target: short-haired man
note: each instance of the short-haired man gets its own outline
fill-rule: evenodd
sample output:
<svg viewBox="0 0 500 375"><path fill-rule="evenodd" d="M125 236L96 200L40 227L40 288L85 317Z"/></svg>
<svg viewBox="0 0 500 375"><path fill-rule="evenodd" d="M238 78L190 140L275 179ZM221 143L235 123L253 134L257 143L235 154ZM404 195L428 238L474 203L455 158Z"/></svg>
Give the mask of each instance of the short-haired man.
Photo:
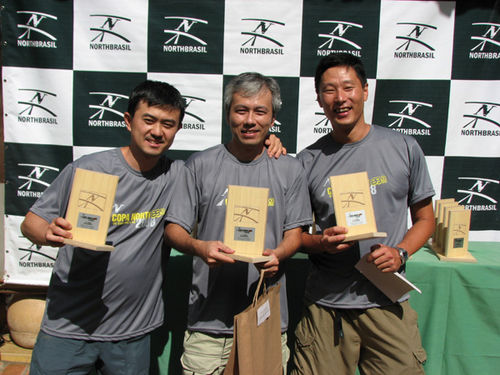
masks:
<svg viewBox="0 0 500 375"><path fill-rule="evenodd" d="M186 162L184 181L178 188L167 217L166 237L170 245L183 252L194 255L192 283L189 300L188 325L184 341L184 351L181 360L185 374L219 374L223 372L232 346L233 318L250 304L260 272L254 265L235 261L225 254L234 252L221 242L223 238L226 208L225 202L228 184L269 188L269 200L264 254L272 256L272 260L260 265L265 271L270 284L281 283L281 329L284 334L288 324L285 276L281 263L300 248L302 227L311 222L311 213L304 171L297 160L285 155L277 159L268 157L264 151L264 141L281 105L279 86L274 79L255 73L244 73L232 79L225 89L224 102L227 121L232 133L232 139L225 145L220 145L195 154ZM285 366L289 356L285 333L282 338L283 362ZM189 235L197 225L197 239Z"/></svg>
<svg viewBox="0 0 500 375"><path fill-rule="evenodd" d="M50 282L45 313L33 354L30 374L86 374L96 367L105 374L149 374L150 344L149 333L163 323L162 265L168 256L168 249L163 246L164 219L176 179L183 167L183 162L173 162L163 155L172 143L183 118L186 104L177 89L166 83L145 80L133 90L124 119L130 135L130 142L128 146L83 156L66 167L31 208L21 226L22 231L33 243L60 247ZM76 167L120 176L114 203L114 213L107 236L116 249L112 252L100 252L64 245L64 238L71 238L71 224L64 217Z"/></svg>
<svg viewBox="0 0 500 375"><path fill-rule="evenodd" d="M426 356L421 344L415 311L410 308L407 295L394 304L353 267L361 257L371 252L367 259L384 272L404 271L406 259L421 247L433 232L434 224L432 205L433 190L422 151L414 138L385 128L367 124L364 119L364 103L369 95L365 71L360 59L350 54L332 54L322 59L316 69L315 80L317 100L332 125L332 132L299 153L298 157L307 172L310 195L318 234L303 233L303 248L309 255L311 269L307 279L304 314L296 329L296 340L293 374L327 374L335 371L341 374L354 374L358 365L361 374L422 374ZM388 234L388 238L368 240L352 243L343 243L347 229L336 225L329 181L329 176L367 171L370 181L374 208L378 230ZM407 230L407 216L409 206L413 225Z"/></svg>

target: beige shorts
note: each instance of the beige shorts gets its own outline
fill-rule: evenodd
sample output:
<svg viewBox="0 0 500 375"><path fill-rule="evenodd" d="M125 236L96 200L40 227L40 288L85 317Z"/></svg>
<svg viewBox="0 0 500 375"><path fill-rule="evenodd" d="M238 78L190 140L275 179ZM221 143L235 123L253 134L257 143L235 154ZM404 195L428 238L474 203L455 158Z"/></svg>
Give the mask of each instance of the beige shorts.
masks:
<svg viewBox="0 0 500 375"><path fill-rule="evenodd" d="M296 339L292 375L305 374L309 375L328 374L332 373L333 368L337 374L354 374L358 365L361 374L378 374L391 375L395 374L416 375L424 374L423 365L426 359L426 353L422 346L417 323L417 313L410 307L408 300L400 304L395 304L379 308L361 309L337 309L325 308L313 303L306 306L302 317L296 329Z"/></svg>
<svg viewBox="0 0 500 375"><path fill-rule="evenodd" d="M222 374L229 357L233 343L233 336L210 335L205 333L186 330L184 338L184 351L181 357L181 363L184 375L215 375ZM282 352L282 357L284 372L286 374L286 367L290 354L287 344L287 336L284 332L281 336Z"/></svg>

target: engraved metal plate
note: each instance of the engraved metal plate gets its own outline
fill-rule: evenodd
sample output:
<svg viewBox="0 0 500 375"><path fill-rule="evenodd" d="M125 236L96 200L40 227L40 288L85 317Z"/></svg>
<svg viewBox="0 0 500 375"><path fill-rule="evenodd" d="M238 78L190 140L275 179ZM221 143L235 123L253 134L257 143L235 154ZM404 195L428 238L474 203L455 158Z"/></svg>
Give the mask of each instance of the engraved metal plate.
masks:
<svg viewBox="0 0 500 375"><path fill-rule="evenodd" d="M100 218L100 216L96 215L94 215L82 212L79 212L78 215L77 227L82 228L94 230L98 230L99 226Z"/></svg>

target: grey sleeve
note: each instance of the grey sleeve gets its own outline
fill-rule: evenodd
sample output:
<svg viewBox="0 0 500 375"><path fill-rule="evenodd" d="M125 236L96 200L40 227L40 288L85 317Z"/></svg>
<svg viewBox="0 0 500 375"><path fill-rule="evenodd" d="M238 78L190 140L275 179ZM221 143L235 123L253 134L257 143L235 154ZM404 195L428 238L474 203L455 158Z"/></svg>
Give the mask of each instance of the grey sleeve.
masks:
<svg viewBox="0 0 500 375"><path fill-rule="evenodd" d="M408 145L410 165L410 190L408 196L408 205L412 205L432 196L435 194L430 177L424 154L417 142L412 138Z"/></svg>
<svg viewBox="0 0 500 375"><path fill-rule="evenodd" d="M312 221L312 213L308 190L305 173L302 167L297 162L297 172L293 183L286 195L286 217L283 230L287 230L306 225L310 225Z"/></svg>
<svg viewBox="0 0 500 375"><path fill-rule="evenodd" d="M196 182L194 173L191 169L184 165L179 171L172 196L172 198L166 214L165 221L177 224L184 228L189 233L191 233L196 223L197 213L197 205Z"/></svg>
<svg viewBox="0 0 500 375"><path fill-rule="evenodd" d="M30 211L50 223L55 218L65 216L71 190L74 171L73 164L68 164L51 184L43 193L41 197L36 201L30 209Z"/></svg>

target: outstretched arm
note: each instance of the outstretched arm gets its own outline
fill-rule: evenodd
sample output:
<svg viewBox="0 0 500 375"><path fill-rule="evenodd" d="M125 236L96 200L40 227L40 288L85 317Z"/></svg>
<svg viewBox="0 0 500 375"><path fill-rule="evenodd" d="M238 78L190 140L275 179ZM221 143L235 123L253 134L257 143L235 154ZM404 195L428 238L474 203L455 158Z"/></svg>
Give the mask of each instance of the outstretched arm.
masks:
<svg viewBox="0 0 500 375"><path fill-rule="evenodd" d="M265 144L267 147L267 152L270 157L273 157L278 158L282 155L286 155L287 154L287 150L286 149L282 144L280 139L275 135L274 134L270 134L268 138L265 140Z"/></svg>
<svg viewBox="0 0 500 375"><path fill-rule="evenodd" d="M411 255L421 248L433 233L435 225L432 203L432 198L427 198L410 206L410 211L413 225L408 231L401 242L396 246L403 248ZM374 246L372 253L368 256L367 260L376 264L378 268L384 272L397 272L402 265L398 250L395 248L380 244Z"/></svg>
<svg viewBox="0 0 500 375"><path fill-rule="evenodd" d="M225 263L233 263L236 261L224 254L230 254L235 252L220 241L204 241L193 238L189 234L184 228L177 224L169 222L165 228L165 237L166 243L177 250L187 254L198 256L203 259L206 264L212 267Z"/></svg>
<svg viewBox="0 0 500 375"><path fill-rule="evenodd" d="M40 245L49 245L55 247L59 247L64 246L64 238L72 238L72 234L68 231L72 229L71 224L65 219L61 217L56 217L50 224L44 219L30 211L27 214L21 225L21 231L32 243Z"/></svg>

